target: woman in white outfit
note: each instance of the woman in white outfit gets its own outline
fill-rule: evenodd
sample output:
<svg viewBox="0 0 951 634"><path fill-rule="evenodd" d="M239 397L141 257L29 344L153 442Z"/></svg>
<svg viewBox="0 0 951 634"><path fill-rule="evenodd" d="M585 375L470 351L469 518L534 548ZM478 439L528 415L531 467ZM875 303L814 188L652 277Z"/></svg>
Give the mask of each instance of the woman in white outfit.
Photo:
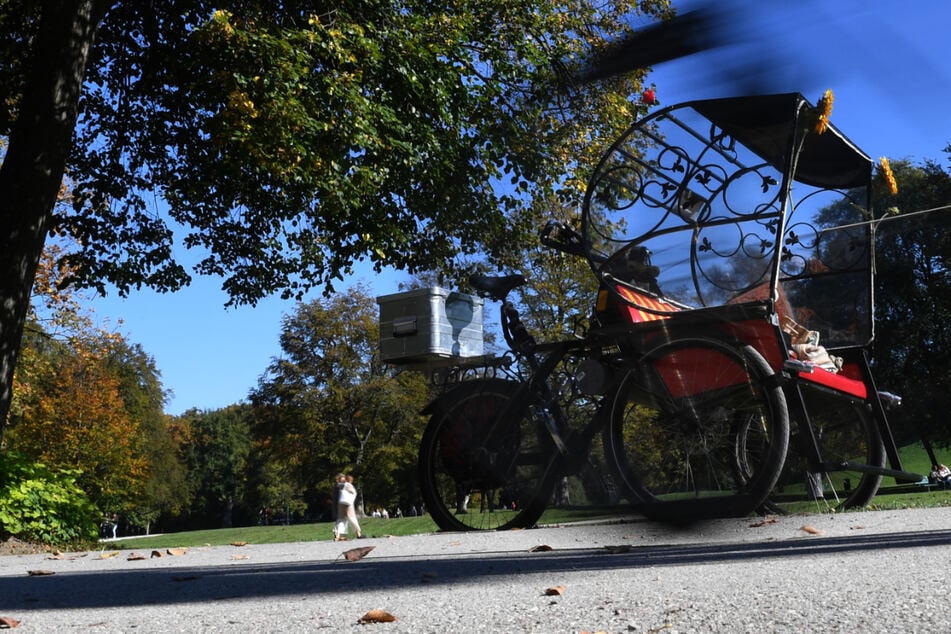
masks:
<svg viewBox="0 0 951 634"><path fill-rule="evenodd" d="M339 473L335 479L335 485L337 504L337 511L334 535L334 541L345 541L348 537L348 524L354 528L357 538L361 538L362 534L356 515L354 507L356 496L356 490L353 484L353 478Z"/></svg>

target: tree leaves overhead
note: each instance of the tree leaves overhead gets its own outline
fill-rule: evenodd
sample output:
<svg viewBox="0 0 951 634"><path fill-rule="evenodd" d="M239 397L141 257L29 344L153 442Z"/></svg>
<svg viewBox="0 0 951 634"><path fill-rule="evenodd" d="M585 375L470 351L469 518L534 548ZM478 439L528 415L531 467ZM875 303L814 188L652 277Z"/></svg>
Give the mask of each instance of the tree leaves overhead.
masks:
<svg viewBox="0 0 951 634"><path fill-rule="evenodd" d="M112 282L124 293L142 284L169 291L189 282L190 274L171 257L176 222L185 227L184 243L201 251L198 273L222 276L234 303L254 302L273 291L297 298L314 285L328 290L360 259L414 271L451 267L459 254L485 254L500 262L522 246L535 201L558 192L565 202L577 201L587 172L606 143L637 116L629 97L637 93L642 71L583 87L568 81L579 61L628 31L636 2L441 1L235 2L208 4L193 0L176 0L158 5L122 4L106 15L87 85L69 176L75 181L74 208L60 216L57 230L77 236L85 249L74 257L77 282L102 288ZM667 3L641 3L649 15L659 15Z"/></svg>

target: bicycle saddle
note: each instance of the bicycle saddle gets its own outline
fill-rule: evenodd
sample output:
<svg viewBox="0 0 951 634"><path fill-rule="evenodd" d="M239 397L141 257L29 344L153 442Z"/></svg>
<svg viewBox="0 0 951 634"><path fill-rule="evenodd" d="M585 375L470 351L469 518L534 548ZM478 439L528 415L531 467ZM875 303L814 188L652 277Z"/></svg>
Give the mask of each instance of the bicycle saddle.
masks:
<svg viewBox="0 0 951 634"><path fill-rule="evenodd" d="M499 301L503 300L511 290L525 284L526 280L524 276L519 274L515 274L503 276L488 276L476 274L469 277L469 282L472 287L478 291L480 295Z"/></svg>

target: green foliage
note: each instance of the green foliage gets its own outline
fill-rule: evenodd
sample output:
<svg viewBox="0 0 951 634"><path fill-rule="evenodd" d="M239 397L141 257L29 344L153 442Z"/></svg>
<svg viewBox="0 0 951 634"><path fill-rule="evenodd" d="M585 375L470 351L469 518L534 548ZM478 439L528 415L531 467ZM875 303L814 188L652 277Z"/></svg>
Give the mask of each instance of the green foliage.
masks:
<svg viewBox="0 0 951 634"><path fill-rule="evenodd" d="M181 458L187 469L186 482L191 505L190 512L196 524L208 526L229 527L233 524L233 513L245 495L249 456L251 448L249 407L241 405L235 405L223 409L207 411L189 410L176 420L179 436ZM245 507L246 514L251 511Z"/></svg>
<svg viewBox="0 0 951 634"><path fill-rule="evenodd" d="M98 511L76 482L80 472L73 470L54 470L21 454L7 451L0 454L0 537L12 536L25 540L54 545L80 544L96 539Z"/></svg>
<svg viewBox="0 0 951 634"><path fill-rule="evenodd" d="M924 433L934 442L944 446L951 446L951 428L947 425L946 412L951 410L951 328L951 230L951 212L944 210L928 214L906 215L912 212L944 206L951 200L951 174L932 162L914 165L906 161L892 161L892 167L900 189L897 196L889 195L880 182L874 202L877 217L892 207L902 213L882 221L877 232L876 336L874 353L877 387L902 395L902 407L889 415L900 440L913 439Z"/></svg>
<svg viewBox="0 0 951 634"><path fill-rule="evenodd" d="M621 0L594 3L541 0L291 2L173 0L161 3L114 3L100 25L79 106L79 119L68 171L74 182L73 208L57 214L54 230L76 237L84 248L70 256L75 282L102 290L111 283L124 294L141 285L172 291L189 282L190 274L173 256L172 244L183 241L203 252L197 273L221 276L234 302L254 302L271 292L298 298L312 286L329 288L359 260L414 271L452 267L462 255L486 254L497 261L517 256L541 202L555 195L575 204L601 149L634 119L643 70L587 86L569 82L573 69L636 24L668 14L668 2ZM17 43L0 85L20 86L34 21L0 11ZM155 190L169 203L168 215L152 209Z"/></svg>
<svg viewBox="0 0 951 634"><path fill-rule="evenodd" d="M305 501L314 516L326 512L327 491L333 475L341 471L353 474L368 508L416 502L414 466L423 423L418 414L428 398L427 384L420 373L407 372L394 374L381 365L378 355L378 310L374 299L363 288L355 288L344 294L299 305L295 313L285 318L281 334L282 356L273 361L252 395L256 459L273 467L257 471L267 479L259 484L262 493L292 484L295 498ZM261 505L277 506L277 499L261 499Z"/></svg>

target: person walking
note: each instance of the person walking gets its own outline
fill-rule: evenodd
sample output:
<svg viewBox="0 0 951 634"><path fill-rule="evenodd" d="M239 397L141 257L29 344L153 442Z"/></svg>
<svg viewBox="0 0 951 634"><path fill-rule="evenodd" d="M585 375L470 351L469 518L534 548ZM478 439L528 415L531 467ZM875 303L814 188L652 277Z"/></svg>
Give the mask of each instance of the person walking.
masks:
<svg viewBox="0 0 951 634"><path fill-rule="evenodd" d="M350 525L354 528L357 538L363 538L354 508L357 493L353 483L353 477L342 474L338 474L335 479L336 507L336 519L334 531L334 541L344 541L348 539L348 529Z"/></svg>

